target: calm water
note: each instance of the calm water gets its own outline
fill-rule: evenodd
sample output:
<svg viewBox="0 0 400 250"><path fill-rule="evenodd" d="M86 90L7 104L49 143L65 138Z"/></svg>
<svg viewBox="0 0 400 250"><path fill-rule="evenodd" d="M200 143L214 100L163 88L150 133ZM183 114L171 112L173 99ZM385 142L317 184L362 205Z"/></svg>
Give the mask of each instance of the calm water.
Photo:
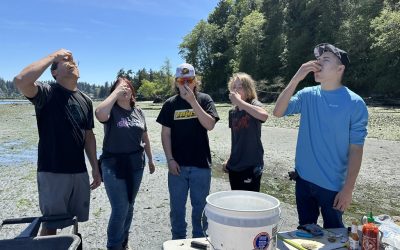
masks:
<svg viewBox="0 0 400 250"><path fill-rule="evenodd" d="M14 139L16 140L5 142L0 145L0 166L6 166L19 165L28 162L33 163L37 163L37 144L30 146L26 147L25 142L19 139ZM3 105L18 104L29 104L30 102L25 99L0 99L0 105L5 104ZM162 165L166 164L165 156L163 152L155 152L153 148L153 159L156 164L162 164ZM101 154L101 149L98 149L98 155Z"/></svg>
<svg viewBox="0 0 400 250"><path fill-rule="evenodd" d="M155 154L153 151L153 160L155 163L156 164L163 164L163 165L167 163L165 156L165 154L160 152L159 154L159 152L155 152Z"/></svg>
<svg viewBox="0 0 400 250"><path fill-rule="evenodd" d="M26 163L32 163L36 164L37 160L37 145L30 148L25 149L21 149L22 147L22 142L17 140L17 141L5 143L2 145L0 145L0 166L11 166L20 165ZM153 152L153 159L156 165L162 165L162 166L166 164L166 159L164 153ZM102 150L98 150L98 158L100 155ZM147 158L146 161L147 164Z"/></svg>
<svg viewBox="0 0 400 250"><path fill-rule="evenodd" d="M12 99L0 99L0 105L5 104L24 104L31 103L27 100L23 100L25 99L20 100L14 99L16 100Z"/></svg>
<svg viewBox="0 0 400 250"><path fill-rule="evenodd" d="M19 165L26 162L35 163L36 163L37 159L37 146L32 147L23 149L23 142L20 140L16 140L12 142L7 142L0 145L0 166L6 166Z"/></svg>

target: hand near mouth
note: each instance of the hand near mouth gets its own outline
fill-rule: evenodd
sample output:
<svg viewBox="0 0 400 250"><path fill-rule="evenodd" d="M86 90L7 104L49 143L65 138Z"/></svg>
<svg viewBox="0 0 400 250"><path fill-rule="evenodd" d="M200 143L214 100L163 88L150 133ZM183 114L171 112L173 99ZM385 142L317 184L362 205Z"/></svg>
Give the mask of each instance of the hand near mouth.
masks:
<svg viewBox="0 0 400 250"><path fill-rule="evenodd" d="M193 92L187 84L183 84L185 85L180 85L179 88L180 92L180 96L189 103L190 103L195 100L195 97Z"/></svg>
<svg viewBox="0 0 400 250"><path fill-rule="evenodd" d="M320 64L315 60L311 60L313 61L309 61L301 65L301 66L296 73L293 78L294 79L298 82L302 81L307 75L308 73L313 72L320 72L322 68Z"/></svg>

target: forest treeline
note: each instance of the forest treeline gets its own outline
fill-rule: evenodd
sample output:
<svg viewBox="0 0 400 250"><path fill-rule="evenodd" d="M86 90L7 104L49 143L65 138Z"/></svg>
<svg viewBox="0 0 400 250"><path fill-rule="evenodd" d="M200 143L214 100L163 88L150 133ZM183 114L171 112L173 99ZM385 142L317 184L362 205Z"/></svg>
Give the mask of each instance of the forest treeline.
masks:
<svg viewBox="0 0 400 250"><path fill-rule="evenodd" d="M216 99L226 93L226 82L231 74L239 71L249 73L258 83L258 89L264 98L274 100L277 94L293 76L302 63L314 58L313 49L315 45L325 42L331 43L345 50L349 53L351 63L343 82L362 96L400 97L400 4L398 0L222 0L209 15L207 20L201 20L183 40L179 47L181 55L203 75L203 89ZM312 77L308 77L298 88L314 84Z"/></svg>
<svg viewBox="0 0 400 250"><path fill-rule="evenodd" d="M343 83L365 98L374 97L383 100L400 99L400 0L221 0L205 21L201 20L183 39L179 46L179 53L187 62L194 65L202 83L201 87L217 101L227 100L227 82L232 73L245 72L253 76L256 81L260 99L265 102L275 101L278 94L285 86L302 63L313 59L313 46L323 42L331 43L347 51L351 62L346 71ZM171 86L175 65L171 65L167 58L160 70L142 69L135 71L121 69L116 75L123 75L131 79L138 93L138 98L147 100L158 99L163 100L172 94ZM101 99L107 96L111 83L106 82L101 86L79 81L79 88L92 97ZM14 98L20 96L11 81L0 79L0 98ZM299 88L315 84L311 73L299 86Z"/></svg>
<svg viewBox="0 0 400 250"><path fill-rule="evenodd" d="M173 90L172 86L173 80L173 76L169 59L166 59L160 70L147 70L144 68L136 71L120 69L116 74L116 77L125 77L130 80L135 88L139 100L152 100L157 99L160 101L173 94ZM113 82L106 82L102 85L97 85L85 82L78 82L78 88L89 96L94 99L103 99L108 96ZM23 98L15 86L12 81L0 78L0 99L10 98L12 99ZM54 84L56 81L40 81L41 83L48 84Z"/></svg>

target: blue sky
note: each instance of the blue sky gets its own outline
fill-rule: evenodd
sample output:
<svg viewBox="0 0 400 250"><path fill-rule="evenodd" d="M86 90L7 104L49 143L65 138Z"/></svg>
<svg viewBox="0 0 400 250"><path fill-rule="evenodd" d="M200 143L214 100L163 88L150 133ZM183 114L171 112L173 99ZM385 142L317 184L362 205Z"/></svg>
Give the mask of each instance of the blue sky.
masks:
<svg viewBox="0 0 400 250"><path fill-rule="evenodd" d="M0 77L6 80L11 80L27 65L61 48L71 49L75 59L79 62L81 81L98 84L113 80L119 69L132 69L134 72L142 68L159 70L166 58L170 59L173 68L184 61L178 54L178 46L182 41L183 37L190 32L201 19L207 19L209 13L216 7L219 0L81 0L1 0L0 5ZM52 80L49 70L46 71L39 80Z"/></svg>

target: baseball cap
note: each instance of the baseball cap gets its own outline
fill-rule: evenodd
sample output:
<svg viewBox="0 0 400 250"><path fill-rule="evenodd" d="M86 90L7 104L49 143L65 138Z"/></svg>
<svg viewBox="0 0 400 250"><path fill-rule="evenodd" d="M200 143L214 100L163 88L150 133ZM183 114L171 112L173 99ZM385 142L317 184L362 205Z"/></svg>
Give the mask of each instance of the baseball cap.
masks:
<svg viewBox="0 0 400 250"><path fill-rule="evenodd" d="M327 43L322 43L317 45L316 45L314 49L314 54L317 59L325 52L331 52L338 57L342 64L346 66L347 67L349 66L350 62L347 52L338 48L331 44Z"/></svg>
<svg viewBox="0 0 400 250"><path fill-rule="evenodd" d="M191 64L185 63L183 63L177 67L175 77L178 78L186 78L193 77L195 76L195 72L194 68Z"/></svg>

